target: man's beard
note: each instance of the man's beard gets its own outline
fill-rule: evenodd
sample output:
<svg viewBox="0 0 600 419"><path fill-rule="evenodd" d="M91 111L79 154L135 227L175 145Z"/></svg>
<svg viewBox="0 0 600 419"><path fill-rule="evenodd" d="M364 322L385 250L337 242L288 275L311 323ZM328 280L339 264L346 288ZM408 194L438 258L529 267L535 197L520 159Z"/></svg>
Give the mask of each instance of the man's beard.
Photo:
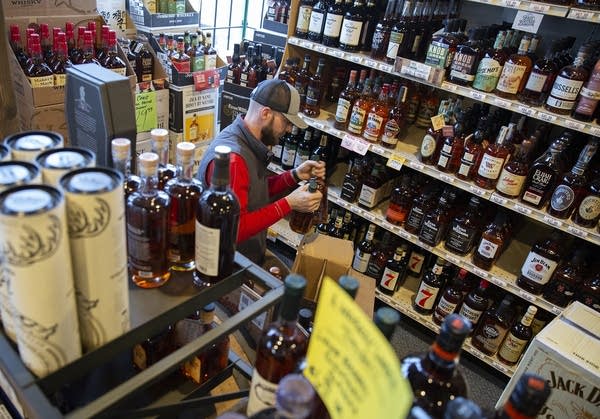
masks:
<svg viewBox="0 0 600 419"><path fill-rule="evenodd" d="M280 139L276 137L273 131L273 124L271 121L268 125L261 128L261 142L267 146L273 146L278 144Z"/></svg>

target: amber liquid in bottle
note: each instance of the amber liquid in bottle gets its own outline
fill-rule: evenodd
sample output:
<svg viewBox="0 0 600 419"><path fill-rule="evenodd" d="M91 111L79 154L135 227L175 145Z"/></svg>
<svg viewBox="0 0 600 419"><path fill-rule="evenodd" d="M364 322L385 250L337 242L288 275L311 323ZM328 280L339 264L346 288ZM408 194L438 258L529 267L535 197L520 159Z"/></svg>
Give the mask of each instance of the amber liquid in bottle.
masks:
<svg viewBox="0 0 600 419"><path fill-rule="evenodd" d="M383 293L387 295L393 295L396 290L402 285L406 277L406 272L408 261L407 251L409 247L405 244L396 248L393 258L388 260L378 284L378 289Z"/></svg>
<svg viewBox="0 0 600 419"><path fill-rule="evenodd" d="M465 298L460 308L459 313L461 316L467 319L471 322L472 328L471 333L475 330L480 318L488 307L487 289L490 284L485 280L481 280L479 286L468 294Z"/></svg>
<svg viewBox="0 0 600 419"><path fill-rule="evenodd" d="M589 54L587 46L582 46L579 50L573 64L565 67L560 70L555 80L551 90L544 105L544 108L554 113L565 115L569 115L575 106L576 100L583 85L588 79L589 73L584 64Z"/></svg>
<svg viewBox="0 0 600 419"><path fill-rule="evenodd" d="M389 91L389 84L384 84L378 98L372 105L368 111L366 118L365 128L362 136L369 141L375 143L379 140L382 135L389 116L389 110L387 104L387 99Z"/></svg>
<svg viewBox="0 0 600 419"><path fill-rule="evenodd" d="M171 265L171 269L185 271L193 270L195 266L195 227L196 213L199 197L203 190L201 182L192 176L194 149L194 144L189 142L182 142L177 145L178 176L168 181L164 188L171 199L171 205L169 221L169 241L168 258Z"/></svg>
<svg viewBox="0 0 600 419"><path fill-rule="evenodd" d="M386 148L395 149L398 142L406 137L407 125L406 117L408 110L406 100L408 90L406 86L401 86L398 92L396 104L392 108L389 113L389 117L383 129L383 132L381 136L381 145Z"/></svg>
<svg viewBox="0 0 600 419"><path fill-rule="evenodd" d="M305 234L309 232L313 224L314 214L311 212L302 212L295 210L293 210L290 217L289 226L291 230L297 233L301 234ZM308 192L313 193L317 192L318 188L316 178L311 178L309 181Z"/></svg>
<svg viewBox="0 0 600 419"><path fill-rule="evenodd" d="M420 240L432 246L437 246L445 235L450 221L450 209L452 202L451 195L445 192L439 199L438 207L434 211L425 213L419 235Z"/></svg>
<svg viewBox="0 0 600 419"><path fill-rule="evenodd" d="M557 47L554 43L542 59L537 60L534 64L523 91L519 98L520 101L528 105L539 106L543 104L554 83L555 78L558 70L553 58L557 51Z"/></svg>
<svg viewBox="0 0 600 419"><path fill-rule="evenodd" d="M355 88L357 71L355 70L351 70L348 83L344 90L340 93L335 114L334 126L336 129L345 130L349 120L354 103L358 96L358 93Z"/></svg>
<svg viewBox="0 0 600 419"><path fill-rule="evenodd" d="M507 295L496 309L491 309L486 312L480 321L478 326L473 335L471 344L485 354L489 356L495 355L508 331L511 326L510 322L513 300L511 295Z"/></svg>
<svg viewBox="0 0 600 419"><path fill-rule="evenodd" d="M588 80L581 90L573 111L572 117L578 120L588 122L592 121L600 99L600 58L596 63L592 70Z"/></svg>
<svg viewBox="0 0 600 419"><path fill-rule="evenodd" d="M485 189L493 189L496 184L509 153L509 149L504 143L507 137L508 129L506 126L502 126L498 135L496 142L488 145L483 154L473 178L474 183L478 186Z"/></svg>
<svg viewBox="0 0 600 419"><path fill-rule="evenodd" d="M325 66L325 59L320 57L316 72L309 80L306 90L306 101L303 109L303 113L311 117L318 117L320 113L320 109L323 92L325 87L322 78L323 70Z"/></svg>
<svg viewBox="0 0 600 419"><path fill-rule="evenodd" d="M462 180L469 180L473 177L481 159L483 154L483 142L487 136L487 118L482 117L479 122L476 130L473 134L466 137L463 150L457 172L455 173L456 177Z"/></svg>
<svg viewBox="0 0 600 419"><path fill-rule="evenodd" d="M461 269L456 277L448 287L444 291L434 310L432 318L436 324L441 325L445 318L455 312L462 302L463 298L462 290L464 281L468 273L465 269Z"/></svg>
<svg viewBox="0 0 600 419"><path fill-rule="evenodd" d="M414 196L410 183L411 179L407 176L402 178L401 184L392 191L390 199L389 205L386 211L386 220L391 223L397 225L403 225L407 217L411 207Z"/></svg>
<svg viewBox="0 0 600 419"><path fill-rule="evenodd" d="M466 209L452 220L448 229L448 233L445 240L444 247L453 253L463 256L470 252L475 244L475 241L481 229L480 220L482 215L479 210L481 203L478 197L471 197L468 205Z"/></svg>
<svg viewBox="0 0 600 419"><path fill-rule="evenodd" d="M586 265L585 260L586 254L584 249L578 249L571 260L563 262L557 267L549 281L544 288L543 296L546 300L555 305L561 307L565 307L575 298L575 294L583 281L584 272Z"/></svg>
<svg viewBox="0 0 600 419"><path fill-rule="evenodd" d="M204 190L199 199L196 215L196 241L194 283L200 286L209 286L232 274L240 214L240 205L237 198L230 188L229 167L231 149L226 146L217 146L214 151L215 155L213 161L214 169L210 183L210 188Z"/></svg>
<svg viewBox="0 0 600 419"><path fill-rule="evenodd" d="M426 272L422 279L419 287L413 301L413 309L422 314L431 314L434 309L434 305L438 295L444 285L443 267L445 262L443 258L438 257L432 269Z"/></svg>
<svg viewBox="0 0 600 419"><path fill-rule="evenodd" d="M355 0L353 6L346 11L342 24L339 41L339 48L346 51L357 51L362 47L361 42L361 37L364 25L366 20L364 2L363 0Z"/></svg>
<svg viewBox="0 0 600 419"><path fill-rule="evenodd" d="M177 50L171 57L171 62L174 68L180 73L187 73L191 71L191 60L189 56L185 52L185 46L183 37L177 37Z"/></svg>
<svg viewBox="0 0 600 419"><path fill-rule="evenodd" d="M169 134L166 129L158 128L150 130L151 138L151 143L152 151L159 156L158 181L158 188L162 190L168 181L172 179L176 176L177 170L175 166L168 163L169 159Z"/></svg>
<svg viewBox="0 0 600 419"><path fill-rule="evenodd" d="M478 65L472 87L485 92L491 92L495 89L507 57L502 48L506 35L506 31L500 31L497 36L493 48L486 52L483 56Z"/></svg>
<svg viewBox="0 0 600 419"><path fill-rule="evenodd" d="M526 258L521 269L521 273L516 282L518 286L533 294L540 294L543 288L549 281L561 258L564 239L559 231L555 229L550 237L544 238L535 243Z"/></svg>
<svg viewBox="0 0 600 419"><path fill-rule="evenodd" d="M528 173L529 165L529 155L533 146L533 142L535 139L523 141L520 145L517 146L517 150L510 161L504 166L500 174L496 188L497 193L508 198L517 198L521 193Z"/></svg>
<svg viewBox="0 0 600 419"><path fill-rule="evenodd" d="M128 197L126 208L128 255L131 276L135 284L142 288L151 288L158 287L166 283L170 278L169 264L167 259L168 239L168 221L170 205L170 199L168 195L156 188L157 180L158 156L153 153L143 153L139 158L141 181L140 189Z"/></svg>
<svg viewBox="0 0 600 419"><path fill-rule="evenodd" d="M363 240L359 244L356 249L352 265L353 269L361 273L366 273L369 261L371 257L372 252L374 248L373 240L376 228L375 224L370 224L367 232Z"/></svg>
<svg viewBox="0 0 600 419"><path fill-rule="evenodd" d="M473 254L473 263L481 269L489 270L498 258L503 249L504 244L507 239L504 226L506 222L506 216L504 212L500 211L496 216L495 220L485 228Z"/></svg>
<svg viewBox="0 0 600 419"><path fill-rule="evenodd" d="M525 313L520 321L513 326L506 336L498 352L498 359L503 363L509 365L515 365L531 339L533 334L532 331L531 324L537 312L537 308L534 306L529 306L526 313Z"/></svg>
<svg viewBox="0 0 600 419"><path fill-rule="evenodd" d="M348 122L347 130L352 133L358 135L362 135L367 119L367 115L373 102L371 87L372 80L366 80L362 95L356 99L352 108Z"/></svg>
<svg viewBox="0 0 600 419"><path fill-rule="evenodd" d="M495 92L498 96L505 98L514 99L523 91L524 87L532 68L532 62L527 53L531 39L530 35L525 35L522 39L517 53L510 56L504 65L497 84Z"/></svg>
<svg viewBox="0 0 600 419"><path fill-rule="evenodd" d="M600 177L596 177L587 187L583 194L582 194L580 202L576 202L575 209L571 218L576 225L589 228L597 225L600 218Z"/></svg>

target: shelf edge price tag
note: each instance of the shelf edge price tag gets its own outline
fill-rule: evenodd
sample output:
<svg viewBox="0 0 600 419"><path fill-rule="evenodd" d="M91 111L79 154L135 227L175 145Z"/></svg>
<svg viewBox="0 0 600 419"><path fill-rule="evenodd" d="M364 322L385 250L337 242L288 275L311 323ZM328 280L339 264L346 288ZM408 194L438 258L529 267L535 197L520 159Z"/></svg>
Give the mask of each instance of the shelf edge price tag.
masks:
<svg viewBox="0 0 600 419"><path fill-rule="evenodd" d="M326 47L321 45L317 45L316 49L317 51L322 53L326 53L327 49Z"/></svg>
<svg viewBox="0 0 600 419"><path fill-rule="evenodd" d="M452 83L451 83L444 81L441 86L442 89L449 91L456 92L458 88L458 86Z"/></svg>
<svg viewBox="0 0 600 419"><path fill-rule="evenodd" d="M588 236L588 232L585 231L573 226L569 226L567 229L568 232L579 237L580 237L584 238Z"/></svg>
<svg viewBox="0 0 600 419"><path fill-rule="evenodd" d="M474 273L479 276L484 278L488 278L490 275L490 273L477 267L474 267L473 270Z"/></svg>
<svg viewBox="0 0 600 419"><path fill-rule="evenodd" d="M439 177L442 181L453 184L455 182L455 178L449 175L442 173L438 175L440 176Z"/></svg>
<svg viewBox="0 0 600 419"><path fill-rule="evenodd" d="M345 53L342 51L338 50L334 50L333 53L333 55L339 58L344 58Z"/></svg>
<svg viewBox="0 0 600 419"><path fill-rule="evenodd" d="M422 163L415 161L411 160L409 164L410 167L419 171L423 171L424 170L424 166Z"/></svg>
<svg viewBox="0 0 600 419"><path fill-rule="evenodd" d="M323 131L325 129L325 125L323 123L313 120L313 126L319 130Z"/></svg>
<svg viewBox="0 0 600 419"><path fill-rule="evenodd" d="M400 171L402 167L405 162L404 158L395 154L392 154L388 160L386 164L386 166L396 170Z"/></svg>
<svg viewBox="0 0 600 419"><path fill-rule="evenodd" d="M520 289L519 288L518 293L519 295L525 299L531 302L534 302L536 299L536 297L528 292Z"/></svg>
<svg viewBox="0 0 600 419"><path fill-rule="evenodd" d="M585 124L580 122L575 121L568 119L565 120L565 125L569 128L582 131L583 130L585 129Z"/></svg>
<svg viewBox="0 0 600 419"><path fill-rule="evenodd" d="M519 8L521 5L521 1L519 0L505 0L505 2L504 2L506 7L515 8Z"/></svg>
<svg viewBox="0 0 600 419"><path fill-rule="evenodd" d="M562 308L554 306L551 307L551 312L558 315L559 314L561 314L563 310Z"/></svg>
<svg viewBox="0 0 600 419"><path fill-rule="evenodd" d="M490 196L490 201L504 206L507 205L508 201L508 199L502 197L494 193Z"/></svg>
<svg viewBox="0 0 600 419"><path fill-rule="evenodd" d="M560 227L563 225L562 221L556 219L556 218L547 215L545 216L544 217L544 221L549 224L556 227Z"/></svg>
<svg viewBox="0 0 600 419"><path fill-rule="evenodd" d="M388 64L380 63L378 66L380 70L388 73L392 73L393 72L393 68L392 66Z"/></svg>
<svg viewBox="0 0 600 419"><path fill-rule="evenodd" d="M287 41L291 44L294 44L295 45L299 43L299 39L294 37L292 37Z"/></svg>
<svg viewBox="0 0 600 419"><path fill-rule="evenodd" d="M374 61L369 59L364 59L364 65L369 66L367 67L375 68L377 66L377 62Z"/></svg>
<svg viewBox="0 0 600 419"><path fill-rule="evenodd" d="M352 55L350 58L351 61L355 63L360 64L362 61L362 57L361 57L357 55Z"/></svg>
<svg viewBox="0 0 600 419"><path fill-rule="evenodd" d="M541 13L547 12L550 10L550 6L545 4L540 4L536 2L533 2L529 4L529 10L532 10L538 12L543 12Z"/></svg>
<svg viewBox="0 0 600 419"><path fill-rule="evenodd" d="M403 60L400 72L400 74L404 75L408 75L422 80L429 81L430 76L432 68L425 64L410 60Z"/></svg>
<svg viewBox="0 0 600 419"><path fill-rule="evenodd" d="M444 258L455 265L459 265L460 261L458 258L450 253L446 252Z"/></svg>
<svg viewBox="0 0 600 419"><path fill-rule="evenodd" d="M513 104L509 101L497 97L495 98L494 99L494 104L500 107L502 107L506 109L510 109L510 108L512 105Z"/></svg>
<svg viewBox="0 0 600 419"><path fill-rule="evenodd" d="M598 127L590 126L590 132L592 135L600 137L600 127Z"/></svg>
<svg viewBox="0 0 600 419"><path fill-rule="evenodd" d="M484 189L474 185L470 185L469 187L469 191L481 197L485 197L488 193L489 192Z"/></svg>
<svg viewBox="0 0 600 419"><path fill-rule="evenodd" d="M539 118L544 121L552 123L556 121L558 119L557 116L542 112L538 112L538 118Z"/></svg>
<svg viewBox="0 0 600 419"><path fill-rule="evenodd" d="M526 208L518 204L515 204L514 207L515 210L523 214L530 215L532 214L532 210L528 208Z"/></svg>
<svg viewBox="0 0 600 419"><path fill-rule="evenodd" d="M577 9L571 9L569 13L568 18L572 19L583 20L592 20L594 17L595 13L590 11L583 10Z"/></svg>
<svg viewBox="0 0 600 419"><path fill-rule="evenodd" d="M341 146L351 151L353 151L353 137L352 137L348 135L344 135L342 139Z"/></svg>
<svg viewBox="0 0 600 419"><path fill-rule="evenodd" d="M308 49L312 49L313 48L313 44L310 42L306 41L302 41L301 43L301 47L302 46Z"/></svg>
<svg viewBox="0 0 600 419"><path fill-rule="evenodd" d="M366 154L369 149L370 143L365 140L362 139L357 137L354 137L354 145L353 150L357 153L363 156L366 155Z"/></svg>
<svg viewBox="0 0 600 419"><path fill-rule="evenodd" d="M483 101L485 100L486 96L487 95L478 91L472 90L469 93L470 97L476 100Z"/></svg>
<svg viewBox="0 0 600 419"><path fill-rule="evenodd" d="M495 278L495 281L496 285L504 289L507 285L506 281L502 280L498 278Z"/></svg>
<svg viewBox="0 0 600 419"><path fill-rule="evenodd" d="M531 116L535 115L536 111L533 109L527 106L523 105L517 105L517 110L521 113L526 115Z"/></svg>

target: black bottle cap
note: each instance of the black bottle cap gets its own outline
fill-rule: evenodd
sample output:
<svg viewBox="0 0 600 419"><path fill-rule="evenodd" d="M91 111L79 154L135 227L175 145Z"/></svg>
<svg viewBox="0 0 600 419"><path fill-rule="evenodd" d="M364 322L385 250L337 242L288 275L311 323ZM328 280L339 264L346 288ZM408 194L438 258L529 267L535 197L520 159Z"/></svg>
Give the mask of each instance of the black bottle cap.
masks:
<svg viewBox="0 0 600 419"><path fill-rule="evenodd" d="M462 397L458 397L454 399L449 401L446 407L443 418L446 419L478 419L484 417L482 410L474 401Z"/></svg>
<svg viewBox="0 0 600 419"><path fill-rule="evenodd" d="M301 275L293 273L290 273L286 278L284 282L285 290L285 295L294 296L303 296L307 283L305 278Z"/></svg>
<svg viewBox="0 0 600 419"><path fill-rule="evenodd" d="M299 323L304 329L308 331L310 327L310 324L313 318L313 311L307 308L302 308L298 313L298 321Z"/></svg>
<svg viewBox="0 0 600 419"><path fill-rule="evenodd" d="M280 315L282 319L290 321L294 320L297 318L300 307L301 300L305 290L307 282L305 278L301 275L292 273L287 276L284 282L284 286L285 288L280 310Z"/></svg>
<svg viewBox="0 0 600 419"><path fill-rule="evenodd" d="M515 388L510 396L510 402L515 410L526 416L536 417L550 395L551 390L546 380L540 376L530 373L524 373L520 378Z"/></svg>
<svg viewBox="0 0 600 419"><path fill-rule="evenodd" d="M458 352L462 346L463 342L471 331L472 325L469 320L457 314L451 314L444 319L438 336L436 340L437 344L444 350L447 352L454 353Z"/></svg>
<svg viewBox="0 0 600 419"><path fill-rule="evenodd" d="M382 307L376 311L374 319L375 324L386 338L390 340L397 324L398 324L400 320L400 316L398 312L392 308L386 307Z"/></svg>
<svg viewBox="0 0 600 419"><path fill-rule="evenodd" d="M309 179L309 182L308 191L312 193L316 192L318 188L317 181L315 177L313 177Z"/></svg>
<svg viewBox="0 0 600 419"><path fill-rule="evenodd" d="M359 281L355 278L348 275L344 275L339 278L338 283L341 288L354 299L358 291L359 285Z"/></svg>

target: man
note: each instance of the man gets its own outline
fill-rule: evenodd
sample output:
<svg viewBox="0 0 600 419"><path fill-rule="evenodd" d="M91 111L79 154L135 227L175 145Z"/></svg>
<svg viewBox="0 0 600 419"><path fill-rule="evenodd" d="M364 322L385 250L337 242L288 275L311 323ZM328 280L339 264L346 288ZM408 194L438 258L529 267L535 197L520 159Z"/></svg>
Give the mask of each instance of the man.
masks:
<svg viewBox="0 0 600 419"><path fill-rule="evenodd" d="M267 228L292 211L312 212L318 209L322 196L320 192L309 193L307 184L297 188L283 198L271 202L273 197L297 185L300 180L307 180L312 176L325 177L325 166L324 162L306 161L296 168L279 175L269 176L267 166L272 155L268 147L277 144L281 136L290 131L293 123L300 128L308 128L298 115L300 102L300 97L295 88L282 80L274 79L261 82L251 94L249 107L245 116L240 116L229 126L219 133L211 143L201 161L197 176L205 185L209 185L213 168L214 148L219 145L228 145L232 150L230 165L230 176L232 190L239 199L241 210L237 242L237 249L254 262L262 266L265 261Z"/></svg>

